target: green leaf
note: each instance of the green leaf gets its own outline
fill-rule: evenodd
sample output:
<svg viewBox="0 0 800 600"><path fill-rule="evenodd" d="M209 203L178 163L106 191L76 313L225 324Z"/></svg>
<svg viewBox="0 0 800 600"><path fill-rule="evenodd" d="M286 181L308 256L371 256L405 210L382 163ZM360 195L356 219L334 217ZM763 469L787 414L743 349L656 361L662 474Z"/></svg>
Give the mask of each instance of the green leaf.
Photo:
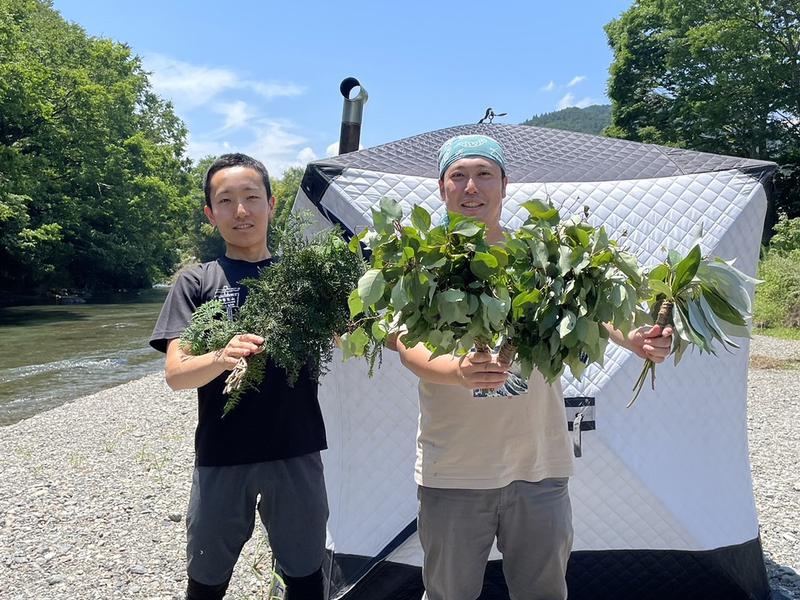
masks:
<svg viewBox="0 0 800 600"><path fill-rule="evenodd" d="M609 241L607 233L604 227L600 226L597 230L595 241L592 251L593 254L596 254L609 248Z"/></svg>
<svg viewBox="0 0 800 600"><path fill-rule="evenodd" d="M363 356L365 352L366 347L369 342L369 336L362 327L359 327L352 332L343 334L341 340L343 355L343 360L348 360L349 358Z"/></svg>
<svg viewBox="0 0 800 600"><path fill-rule="evenodd" d="M581 361L579 357L573 355L569 355L565 361L575 379L580 381L582 376L586 369L587 365Z"/></svg>
<svg viewBox="0 0 800 600"><path fill-rule="evenodd" d="M501 268L505 268L509 263L509 253L500 246L494 245L489 248L489 252L495 257L498 263Z"/></svg>
<svg viewBox="0 0 800 600"><path fill-rule="evenodd" d="M475 276L484 281L491 279L495 275L498 268L498 260L493 254L485 252L476 252L470 263L470 269Z"/></svg>
<svg viewBox="0 0 800 600"><path fill-rule="evenodd" d="M672 286L672 290L673 296L677 296L685 287L689 285L697 272L702 258L701 254L700 245L695 245L686 257L675 266L675 275Z"/></svg>
<svg viewBox="0 0 800 600"><path fill-rule="evenodd" d="M562 339L571 332L574 328L576 324L577 319L576 314L568 310L564 312L558 326L558 332Z"/></svg>
<svg viewBox="0 0 800 600"><path fill-rule="evenodd" d="M588 353L591 360L596 360L603 354L600 350L601 340L599 331L599 327L603 326L595 322L588 322L588 323L583 341L589 350Z"/></svg>
<svg viewBox="0 0 800 600"><path fill-rule="evenodd" d="M447 264L447 257L443 253L438 250L431 250L422 256L420 260L422 265L430 269L436 269Z"/></svg>
<svg viewBox="0 0 800 600"><path fill-rule="evenodd" d="M698 270L698 275L703 286L714 290L716 294L722 298L742 315L749 315L752 310L752 304L746 286L746 281L739 276L740 272L734 269L724 262L711 261L703 263Z"/></svg>
<svg viewBox="0 0 800 600"><path fill-rule="evenodd" d="M656 280L660 281L665 282L669 276L671 271L669 265L661 263L648 272L647 277L651 280Z"/></svg>
<svg viewBox="0 0 800 600"><path fill-rule="evenodd" d="M676 321L676 317L682 321L684 330L689 342L704 350L707 346L705 340L695 329L690 319L685 305L680 301L676 301L674 306L673 317L673 321Z"/></svg>
<svg viewBox="0 0 800 600"><path fill-rule="evenodd" d="M701 349L713 354L716 354L713 347L713 340L715 337L714 331L710 328L703 315L700 305L695 301L688 301L686 304L685 316L686 314L688 324L693 330L697 337L702 340Z"/></svg>
<svg viewBox="0 0 800 600"><path fill-rule="evenodd" d="M736 326L746 326L747 323L742 315L724 299L716 293L714 289L703 286L701 289L704 296L709 305L716 316L726 322Z"/></svg>
<svg viewBox="0 0 800 600"><path fill-rule="evenodd" d="M533 199L521 204L528 211L532 218L552 223L556 223L559 218L558 210L551 205L544 202L538 199Z"/></svg>
<svg viewBox="0 0 800 600"><path fill-rule="evenodd" d="M399 202L389 197L382 197L379 204L381 213L385 215L389 221L401 220L403 215L401 206Z"/></svg>
<svg viewBox="0 0 800 600"><path fill-rule="evenodd" d="M380 269L370 269L359 279L358 288L358 292L364 306L370 306L376 303L382 297L385 290L385 282L383 274Z"/></svg>
<svg viewBox="0 0 800 600"><path fill-rule="evenodd" d="M351 291L348 297L348 305L350 312L350 317L351 319L362 312L363 313L364 305L359 294L359 289L355 289Z"/></svg>
<svg viewBox="0 0 800 600"><path fill-rule="evenodd" d="M731 346L735 348L739 348L738 344L731 340L727 333L717 320L716 316L707 301L704 294L701 294L698 301L699 302L699 306L708 325L713 331L716 338L725 345Z"/></svg>
<svg viewBox="0 0 800 600"><path fill-rule="evenodd" d="M515 312L515 318L522 316L527 309L531 307L535 307L541 300L542 294L540 290L535 288L517 294L513 299L512 304L512 308Z"/></svg>
<svg viewBox="0 0 800 600"><path fill-rule="evenodd" d="M679 338L688 344L693 344L694 342L691 332L687 329L681 313L677 308L673 312L674 336Z"/></svg>
<svg viewBox="0 0 800 600"><path fill-rule="evenodd" d="M627 296L627 292L626 288L622 285L614 285L611 296L611 300L614 307L621 307L625 303Z"/></svg>
<svg viewBox="0 0 800 600"><path fill-rule="evenodd" d="M442 292L439 296L442 301L449 302L458 302L462 301L466 299L466 294L464 291L456 289L449 289Z"/></svg>
<svg viewBox="0 0 800 600"><path fill-rule="evenodd" d="M591 242L589 233L581 226L567 227L566 233L575 240L579 244L581 248L588 250Z"/></svg>
<svg viewBox="0 0 800 600"><path fill-rule="evenodd" d="M360 233L352 237L351 238L348 244L348 248L354 253L360 256L362 255L361 246L361 241L367 234L369 230L365 229Z"/></svg>
<svg viewBox="0 0 800 600"><path fill-rule="evenodd" d="M642 271L635 256L627 252L623 252L619 251L617 255L617 259L616 263L618 267L635 285L639 285L643 278Z"/></svg>
<svg viewBox="0 0 800 600"><path fill-rule="evenodd" d="M559 246L559 252L558 269L562 275L567 273L571 269L572 265L572 254L571 249L567 246Z"/></svg>
<svg viewBox="0 0 800 600"><path fill-rule="evenodd" d="M394 227L392 222L386 214L380 210L371 209L373 226L376 232L381 236L386 236L393 235L394 231Z"/></svg>
<svg viewBox="0 0 800 600"><path fill-rule="evenodd" d="M496 298L491 297L485 293L480 295L480 300L486 312L489 321L494 329L499 329L504 321L509 309L508 303Z"/></svg>
<svg viewBox="0 0 800 600"><path fill-rule="evenodd" d="M650 288L656 295L662 294L668 298L672 298L672 290L667 284L662 281L658 279L651 279L647 282Z"/></svg>
<svg viewBox="0 0 800 600"><path fill-rule="evenodd" d="M668 250L667 255L667 264L674 269L680 262L682 259L681 255L677 251L673 250Z"/></svg>
<svg viewBox="0 0 800 600"><path fill-rule="evenodd" d="M451 231L452 233L462 235L468 237L472 237L476 235L481 231L482 227L475 222L468 220L464 220L455 225L455 226Z"/></svg>
<svg viewBox="0 0 800 600"><path fill-rule="evenodd" d="M454 289L449 289L440 293L435 296L439 313L442 319L447 323L464 323L468 322L468 303L466 300L466 293L460 290Z"/></svg>
<svg viewBox="0 0 800 600"><path fill-rule="evenodd" d="M385 338L388 332L387 331L383 320L377 320L372 323L371 328L371 333L373 338L378 342L382 342Z"/></svg>
<svg viewBox="0 0 800 600"><path fill-rule="evenodd" d="M411 222L417 229L423 232L427 232L429 230L431 223L431 217L427 210L419 205L415 205L411 214Z"/></svg>
<svg viewBox="0 0 800 600"><path fill-rule="evenodd" d="M394 310L400 310L406 306L409 303L410 299L404 286L404 276L401 276L392 289L391 296L391 304Z"/></svg>
<svg viewBox="0 0 800 600"><path fill-rule="evenodd" d="M545 268L549 261L548 249L542 240L528 239L527 244L530 249L533 266L541 269Z"/></svg>

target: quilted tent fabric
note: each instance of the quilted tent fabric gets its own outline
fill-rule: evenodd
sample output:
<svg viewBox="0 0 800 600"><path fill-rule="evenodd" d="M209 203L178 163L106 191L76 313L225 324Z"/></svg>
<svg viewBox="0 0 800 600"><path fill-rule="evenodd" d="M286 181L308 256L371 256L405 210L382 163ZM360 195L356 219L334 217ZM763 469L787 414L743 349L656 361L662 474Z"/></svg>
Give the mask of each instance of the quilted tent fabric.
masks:
<svg viewBox="0 0 800 600"><path fill-rule="evenodd" d="M764 598L768 597L748 462L745 413L747 345L740 352L716 358L691 354L679 367L660 365L658 386L631 409L624 408L641 362L625 350L610 345L603 366L592 366L579 382L565 372L562 382L567 400L591 399L591 427L582 433L582 453L571 484L576 539L569 574L570 598ZM590 221L633 249L644 264L662 260L665 247L688 251L702 226L702 252L736 259L740 269L753 273L774 163L660 147L548 129L493 124L452 127L308 165L294 210L311 209L322 227L336 222L351 234L371 225L371 211L385 195L399 200L406 214L417 204L441 217L435 158L439 145L451 135L479 132L494 136L504 144L509 158L509 183L502 218L505 227L516 228L523 222L522 202L532 197L548 198L566 215L588 210ZM419 598L421 550L413 528L416 506L413 470L417 416L416 379L387 351L380 370L370 379L364 364L335 357L328 375L321 381L320 398L329 432L330 449L324 456L329 495L330 598ZM507 598L499 565L500 553L493 549L482 599Z"/></svg>
<svg viewBox="0 0 800 600"><path fill-rule="evenodd" d="M322 160L315 163L374 171L432 178L437 178L437 155L439 148L444 141L455 135L479 133L493 137L502 143L507 153L509 179L516 182L589 181L631 180L752 167L761 168L771 171L775 165L768 162L665 147L554 129L498 124L479 124L458 126L425 133L360 151Z"/></svg>

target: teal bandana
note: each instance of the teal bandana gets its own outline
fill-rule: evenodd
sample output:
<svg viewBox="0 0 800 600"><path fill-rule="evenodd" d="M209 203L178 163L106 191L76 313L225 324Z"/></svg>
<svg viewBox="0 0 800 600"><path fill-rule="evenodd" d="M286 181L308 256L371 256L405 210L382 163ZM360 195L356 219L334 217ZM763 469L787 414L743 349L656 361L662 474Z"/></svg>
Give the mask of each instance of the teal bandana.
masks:
<svg viewBox="0 0 800 600"><path fill-rule="evenodd" d="M481 157L489 159L499 165L505 176L506 164L503 147L494 139L484 135L474 134L456 136L446 141L441 147L438 154L439 174L441 180L448 168L456 161L467 157Z"/></svg>

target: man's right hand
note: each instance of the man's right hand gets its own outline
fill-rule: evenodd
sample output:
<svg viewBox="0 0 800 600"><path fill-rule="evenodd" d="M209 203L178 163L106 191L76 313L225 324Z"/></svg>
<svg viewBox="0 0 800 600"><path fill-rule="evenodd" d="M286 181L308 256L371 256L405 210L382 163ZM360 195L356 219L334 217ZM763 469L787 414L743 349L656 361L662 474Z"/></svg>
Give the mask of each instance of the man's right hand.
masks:
<svg viewBox="0 0 800 600"><path fill-rule="evenodd" d="M488 352L470 352L458 361L458 372L461 385L469 389L495 389L500 387L507 381L509 365L499 362L499 357Z"/></svg>
<svg viewBox="0 0 800 600"><path fill-rule="evenodd" d="M254 334L241 334L233 337L224 348L219 350L214 353L214 362L223 366L227 370L232 370L241 358L260 353L263 349L264 338Z"/></svg>

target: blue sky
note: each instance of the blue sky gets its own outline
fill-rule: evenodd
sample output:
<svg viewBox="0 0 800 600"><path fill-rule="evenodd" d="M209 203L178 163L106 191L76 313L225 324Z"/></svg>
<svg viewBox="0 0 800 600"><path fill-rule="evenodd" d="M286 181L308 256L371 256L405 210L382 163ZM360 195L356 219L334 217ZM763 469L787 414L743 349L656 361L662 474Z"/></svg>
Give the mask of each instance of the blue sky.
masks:
<svg viewBox="0 0 800 600"><path fill-rule="evenodd" d="M143 60L155 91L172 101L189 130L188 154L194 158L230 151L243 151L262 159L276 175L288 167L336 153L343 101L338 85L347 75L357 77L370 95L364 113L361 143L364 148L437 129L478 121L488 106L509 115L494 122L518 123L536 114L571 106L607 103L606 84L612 56L602 27L629 7L633 0L481 2L387 2L352 0L347 2L247 0L236 2L125 0L54 0L53 5L65 18L81 25L89 34L127 43Z"/></svg>

